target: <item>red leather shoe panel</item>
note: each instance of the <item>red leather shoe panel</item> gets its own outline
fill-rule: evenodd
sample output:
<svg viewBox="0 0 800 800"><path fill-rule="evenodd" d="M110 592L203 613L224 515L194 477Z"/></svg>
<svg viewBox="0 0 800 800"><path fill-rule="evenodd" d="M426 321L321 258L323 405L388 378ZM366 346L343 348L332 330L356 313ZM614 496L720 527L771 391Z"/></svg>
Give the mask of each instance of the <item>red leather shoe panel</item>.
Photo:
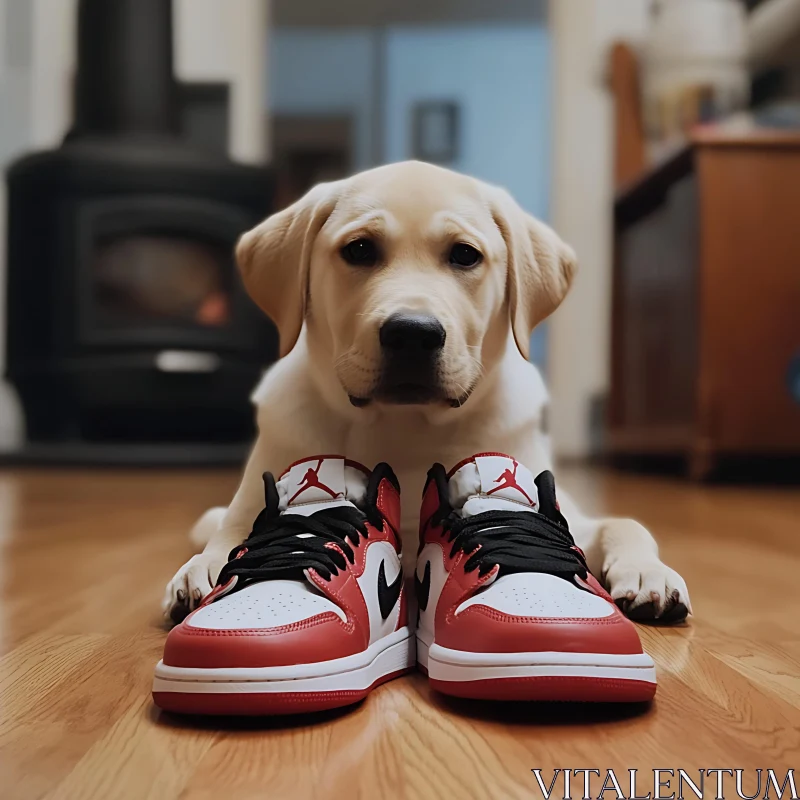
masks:
<svg viewBox="0 0 800 800"><path fill-rule="evenodd" d="M376 505L392 528L386 533L399 552L401 545L398 535L401 523L401 507L400 494L388 479L384 478L379 485Z"/></svg>
<svg viewBox="0 0 800 800"><path fill-rule="evenodd" d="M409 590L409 586L408 581L405 581L401 589L400 598L400 609L397 624L394 630L399 630L408 625L407 597L407 593ZM411 585L413 588L413 583Z"/></svg>
<svg viewBox="0 0 800 800"><path fill-rule="evenodd" d="M512 616L476 603L457 615L450 613L441 622L437 609L436 642L446 648L475 652L579 652L611 654L638 654L643 651L635 626L615 608L609 617L592 619L580 618L545 618Z"/></svg>
<svg viewBox="0 0 800 800"><path fill-rule="evenodd" d="M426 533L431 517L439 508L440 504L440 500L437 487L434 481L430 481L424 490L420 513L420 546L424 545L426 538Z"/></svg>
<svg viewBox="0 0 800 800"><path fill-rule="evenodd" d="M324 661L347 656L364 650L368 643L368 630L366 642L361 628L344 622L334 612L327 612L297 623L268 629L226 630L195 628L187 624L193 615L170 632L166 642L163 660L166 665L191 668L254 668Z"/></svg>
<svg viewBox="0 0 800 800"><path fill-rule="evenodd" d="M364 649L369 645L370 634L369 613L362 593L356 579L356 574L362 574L364 569L366 546L361 545L357 550L361 559L360 572L356 573L354 567L340 572L329 580L325 580L313 569L308 570L308 575L310 579L329 599L343 610L348 620L348 625L354 629L357 638L361 643L360 649Z"/></svg>

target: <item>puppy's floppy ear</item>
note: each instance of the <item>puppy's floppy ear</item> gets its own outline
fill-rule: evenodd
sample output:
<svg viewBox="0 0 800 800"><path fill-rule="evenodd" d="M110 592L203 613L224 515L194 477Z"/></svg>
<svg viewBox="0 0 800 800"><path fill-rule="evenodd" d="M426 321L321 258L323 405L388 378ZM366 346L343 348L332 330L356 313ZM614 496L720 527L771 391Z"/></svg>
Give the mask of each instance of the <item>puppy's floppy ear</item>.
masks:
<svg viewBox="0 0 800 800"><path fill-rule="evenodd" d="M508 255L508 271L507 286L511 323L516 343L523 356L529 357L530 337L533 329L559 306L570 286L577 267L576 257L572 249L562 241L550 227L524 212L506 191L492 187L491 206L494 219L505 241Z"/></svg>
<svg viewBox="0 0 800 800"><path fill-rule="evenodd" d="M333 211L341 191L342 181L317 185L302 198L284 210L273 215L241 237L236 248L236 257L244 285L250 296L273 321L278 329L280 340L280 357L289 353L296 342L302 327L307 302L308 276L313 245L317 235Z"/></svg>

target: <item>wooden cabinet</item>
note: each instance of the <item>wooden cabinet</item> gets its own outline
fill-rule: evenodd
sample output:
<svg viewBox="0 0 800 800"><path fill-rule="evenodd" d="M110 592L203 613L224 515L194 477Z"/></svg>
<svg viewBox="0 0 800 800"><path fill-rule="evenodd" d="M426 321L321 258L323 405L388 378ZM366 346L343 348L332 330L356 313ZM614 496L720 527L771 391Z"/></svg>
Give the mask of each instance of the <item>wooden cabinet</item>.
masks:
<svg viewBox="0 0 800 800"><path fill-rule="evenodd" d="M687 148L619 193L615 206L615 251L613 293L612 384L609 411L609 445L613 453L685 454L694 477L707 476L718 457L728 455L800 455L800 376L792 371L800 368L800 137L774 133L731 135L710 131L698 134Z"/></svg>

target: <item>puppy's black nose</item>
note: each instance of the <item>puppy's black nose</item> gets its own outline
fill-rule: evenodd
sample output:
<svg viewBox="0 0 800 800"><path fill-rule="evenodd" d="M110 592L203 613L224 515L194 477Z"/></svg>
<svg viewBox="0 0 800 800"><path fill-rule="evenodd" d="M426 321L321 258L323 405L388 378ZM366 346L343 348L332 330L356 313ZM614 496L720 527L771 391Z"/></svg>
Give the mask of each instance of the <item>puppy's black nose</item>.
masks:
<svg viewBox="0 0 800 800"><path fill-rule="evenodd" d="M432 316L407 313L396 313L389 317L380 328L379 339L382 347L398 354L405 353L432 353L443 348L446 336L446 332L439 320Z"/></svg>

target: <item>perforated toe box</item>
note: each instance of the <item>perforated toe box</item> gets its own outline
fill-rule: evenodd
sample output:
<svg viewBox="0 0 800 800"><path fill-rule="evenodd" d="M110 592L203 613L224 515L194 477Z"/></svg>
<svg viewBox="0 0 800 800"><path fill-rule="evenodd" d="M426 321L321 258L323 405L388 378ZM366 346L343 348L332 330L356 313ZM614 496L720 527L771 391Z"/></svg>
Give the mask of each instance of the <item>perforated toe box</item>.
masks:
<svg viewBox="0 0 800 800"><path fill-rule="evenodd" d="M481 605L507 615L543 618L576 618L597 619L610 616L615 608L604 599L581 589L556 576L539 573L518 573L504 576L460 605L457 610L457 614L474 605Z"/></svg>
<svg viewBox="0 0 800 800"><path fill-rule="evenodd" d="M265 629L294 624L327 612L335 613L346 623L345 614L338 606L318 592L309 583L293 580L274 580L253 584L198 610L188 622L191 627L220 630L251 629Z"/></svg>
<svg viewBox="0 0 800 800"><path fill-rule="evenodd" d="M572 652L618 654L637 654L642 652L640 640L633 624L622 615L614 604L604 597L585 590L557 576L539 573L519 573L504 576L466 600L440 621L437 616L436 642L445 647L472 652Z"/></svg>
<svg viewBox="0 0 800 800"><path fill-rule="evenodd" d="M189 668L256 668L325 661L351 655L363 649L363 644L341 608L303 581L275 580L253 584L198 609L170 632L165 647L164 664Z"/></svg>

